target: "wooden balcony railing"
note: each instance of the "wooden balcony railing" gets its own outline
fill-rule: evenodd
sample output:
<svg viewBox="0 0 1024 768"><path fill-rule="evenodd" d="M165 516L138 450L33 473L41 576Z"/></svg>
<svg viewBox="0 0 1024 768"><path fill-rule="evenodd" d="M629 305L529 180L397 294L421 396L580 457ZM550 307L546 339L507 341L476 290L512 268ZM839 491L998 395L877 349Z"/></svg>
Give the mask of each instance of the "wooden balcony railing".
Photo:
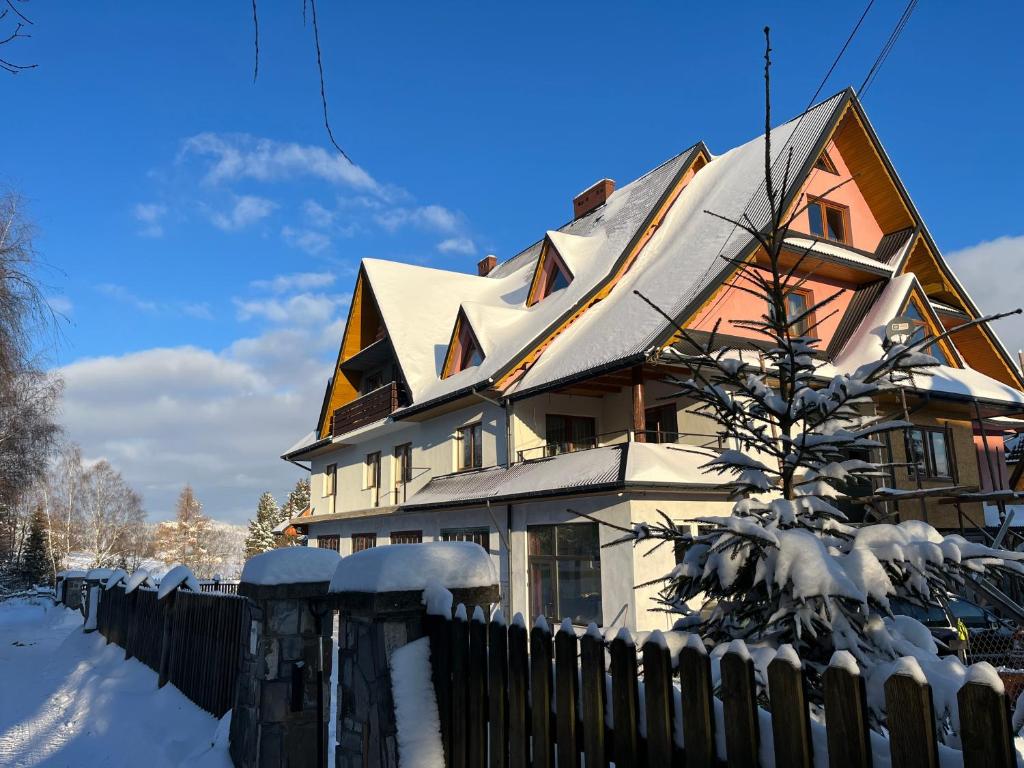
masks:
<svg viewBox="0 0 1024 768"><path fill-rule="evenodd" d="M403 400L401 388L397 382L390 383L370 392L335 410L331 417L331 434L336 437L373 422L384 418L399 408Z"/></svg>

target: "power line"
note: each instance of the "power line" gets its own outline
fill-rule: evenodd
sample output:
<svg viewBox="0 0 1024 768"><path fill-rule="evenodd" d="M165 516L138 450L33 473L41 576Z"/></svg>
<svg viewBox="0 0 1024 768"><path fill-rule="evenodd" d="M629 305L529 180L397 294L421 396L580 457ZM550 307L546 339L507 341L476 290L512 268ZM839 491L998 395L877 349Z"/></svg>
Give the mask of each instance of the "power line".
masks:
<svg viewBox="0 0 1024 768"><path fill-rule="evenodd" d="M869 0L865 8L853 29L812 97L808 103L805 113L813 105L844 54L860 28L867 14L870 10L874 3L874 0Z"/></svg>
<svg viewBox="0 0 1024 768"><path fill-rule="evenodd" d="M858 95L862 100L873 82L881 68L910 19L919 0L909 0L907 5L879 54L858 90Z"/></svg>

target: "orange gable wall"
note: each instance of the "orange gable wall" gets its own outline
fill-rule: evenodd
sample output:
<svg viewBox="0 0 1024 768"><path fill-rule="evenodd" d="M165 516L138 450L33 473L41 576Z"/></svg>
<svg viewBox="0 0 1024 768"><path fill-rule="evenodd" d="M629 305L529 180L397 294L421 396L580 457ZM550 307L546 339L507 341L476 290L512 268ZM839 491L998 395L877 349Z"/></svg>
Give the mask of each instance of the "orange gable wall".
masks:
<svg viewBox="0 0 1024 768"><path fill-rule="evenodd" d="M753 286L747 280L734 277L700 312L689 327L699 331L711 331L716 321L721 320L719 333L764 341L766 337L733 324L730 320L758 320L767 312L767 305L754 296L733 286L734 280L741 280L738 285L749 288ZM816 312L819 323L812 333L821 340L819 350L827 346L848 306L853 294L853 287L836 281L817 278L804 280L801 287L812 292L812 302L817 303L829 297L838 290L843 291L832 303ZM762 274L769 275L767 271L759 270Z"/></svg>
<svg viewBox="0 0 1024 768"><path fill-rule="evenodd" d="M853 247L873 253L884 234L877 223L866 201L857 186L856 178L848 182L852 175L841 154L833 142L828 143L826 150L836 167L838 176L819 169L813 169L803 187L796 206L803 207L807 202L808 197L823 197L832 202L846 206L849 210L850 227ZM808 215L805 210L795 221L792 230L807 233L811 232ZM846 180L842 187L825 194L830 188Z"/></svg>

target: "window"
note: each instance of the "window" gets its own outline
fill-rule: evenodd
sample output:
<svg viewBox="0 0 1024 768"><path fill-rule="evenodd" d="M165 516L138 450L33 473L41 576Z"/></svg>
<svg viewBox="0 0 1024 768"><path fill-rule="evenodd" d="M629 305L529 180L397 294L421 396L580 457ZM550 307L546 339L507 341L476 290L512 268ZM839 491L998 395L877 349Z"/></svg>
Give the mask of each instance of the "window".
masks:
<svg viewBox="0 0 1024 768"><path fill-rule="evenodd" d="M390 538L392 544L415 544L422 543L422 530L412 530L410 531L398 531L392 532Z"/></svg>
<svg viewBox="0 0 1024 768"><path fill-rule="evenodd" d="M645 409L645 437L647 442L658 443L673 443L679 438L678 431L676 409L674 405L665 405Z"/></svg>
<svg viewBox="0 0 1024 768"><path fill-rule="evenodd" d="M474 340L471 340L462 346L459 366L459 370L463 370L467 368L479 365L483 359L482 353Z"/></svg>
<svg viewBox="0 0 1024 768"><path fill-rule="evenodd" d="M371 490L372 506L378 506L380 501L381 460L381 456L380 452L374 452L366 455L365 466L365 476L364 487Z"/></svg>
<svg viewBox="0 0 1024 768"><path fill-rule="evenodd" d="M553 293L568 287L572 280L572 276L555 247L550 241L546 241L533 278L527 300L527 306L531 306L542 300Z"/></svg>
<svg viewBox="0 0 1024 768"><path fill-rule="evenodd" d="M910 334L905 343L907 345L919 342L925 339L930 333L928 325L916 301L910 300L902 314L910 319L915 328ZM939 342L924 347L921 351L933 357L941 364L947 366L951 365L949 358Z"/></svg>
<svg viewBox="0 0 1024 768"><path fill-rule="evenodd" d="M814 168L816 169L825 171L832 174L838 175L838 170L828 153L823 151L815 163Z"/></svg>
<svg viewBox="0 0 1024 768"><path fill-rule="evenodd" d="M914 427L906 430L905 435L909 477L915 478L919 472L921 479L939 479L952 480L954 465L951 452L952 444L950 432L944 428Z"/></svg>
<svg viewBox="0 0 1024 768"><path fill-rule="evenodd" d="M471 327L463 311L460 311L442 369L441 378L445 378L468 368L480 365L484 359L482 348Z"/></svg>
<svg viewBox="0 0 1024 768"><path fill-rule="evenodd" d="M792 337L806 336L813 325L813 313L805 314L814 305L813 294L809 291L800 289L789 289L785 296L787 322L791 323L789 331Z"/></svg>
<svg viewBox="0 0 1024 768"><path fill-rule="evenodd" d="M323 497L335 496L336 490L337 464L328 464L325 469L323 480Z"/></svg>
<svg viewBox="0 0 1024 768"><path fill-rule="evenodd" d="M482 467L482 425L478 423L460 428L457 433L458 470L464 470Z"/></svg>
<svg viewBox="0 0 1024 768"><path fill-rule="evenodd" d="M596 422L594 418L588 417L548 414L546 418L546 446L545 455L550 456L596 447Z"/></svg>
<svg viewBox="0 0 1024 768"><path fill-rule="evenodd" d="M317 546L319 548L330 549L336 552L340 551L340 535L323 535L316 538Z"/></svg>
<svg viewBox="0 0 1024 768"><path fill-rule="evenodd" d="M411 452L411 442L394 447L394 502L398 504L406 501L406 487L408 482L412 479Z"/></svg>
<svg viewBox="0 0 1024 768"><path fill-rule="evenodd" d="M490 551L489 538L490 533L488 528L478 528L442 529L440 535L441 541L460 541L476 543L488 551Z"/></svg>
<svg viewBox="0 0 1024 768"><path fill-rule="evenodd" d="M355 553L368 549L376 547L376 533L359 533L351 535L352 547L352 552Z"/></svg>
<svg viewBox="0 0 1024 768"><path fill-rule="evenodd" d="M811 234L834 242L845 243L849 242L848 212L846 208L823 200L812 200L807 207Z"/></svg>
<svg viewBox="0 0 1024 768"><path fill-rule="evenodd" d="M591 622L602 625L599 533L597 523L575 523L571 524L532 526L528 527L530 610L532 616L542 615L557 623L567 617L576 625L585 625Z"/></svg>

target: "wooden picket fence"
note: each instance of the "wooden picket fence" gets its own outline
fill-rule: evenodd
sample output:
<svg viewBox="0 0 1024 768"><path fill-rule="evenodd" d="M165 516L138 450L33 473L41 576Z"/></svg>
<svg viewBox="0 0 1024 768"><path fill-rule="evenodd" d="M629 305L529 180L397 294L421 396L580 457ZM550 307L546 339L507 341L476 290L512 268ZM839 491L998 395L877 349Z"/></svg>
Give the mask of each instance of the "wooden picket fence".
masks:
<svg viewBox="0 0 1024 768"><path fill-rule="evenodd" d="M467 620L457 611L455 618L428 616L426 626L447 767L580 768L582 756L587 768L627 767L758 766L762 735L759 718L770 716L772 749L776 766L812 767L812 732L803 671L781 657L768 666L771 716L758 708L753 661L747 656L729 651L722 657L720 688L714 692L709 655L700 648L687 646L674 659L667 645L648 640L640 650L642 676L638 667L638 652L632 640L621 636L607 644L599 635L559 631L553 636L548 627L480 620ZM938 768L939 757L930 687L898 673L885 682L891 760L895 768ZM828 764L837 768L869 768L873 766L864 681L860 676L832 666L823 675ZM1016 767L1008 699L989 685L969 681L958 694L965 768ZM716 746L716 727L724 732L726 760L720 760Z"/></svg>
<svg viewBox="0 0 1024 768"><path fill-rule="evenodd" d="M107 640L125 648L125 659L136 658L158 673L160 686L169 681L196 704L219 718L231 709L241 662L243 626L247 626L246 599L221 592L199 593L179 590L161 604L157 599L157 590L141 587L126 595L122 585L101 591L97 614L97 629Z"/></svg>

